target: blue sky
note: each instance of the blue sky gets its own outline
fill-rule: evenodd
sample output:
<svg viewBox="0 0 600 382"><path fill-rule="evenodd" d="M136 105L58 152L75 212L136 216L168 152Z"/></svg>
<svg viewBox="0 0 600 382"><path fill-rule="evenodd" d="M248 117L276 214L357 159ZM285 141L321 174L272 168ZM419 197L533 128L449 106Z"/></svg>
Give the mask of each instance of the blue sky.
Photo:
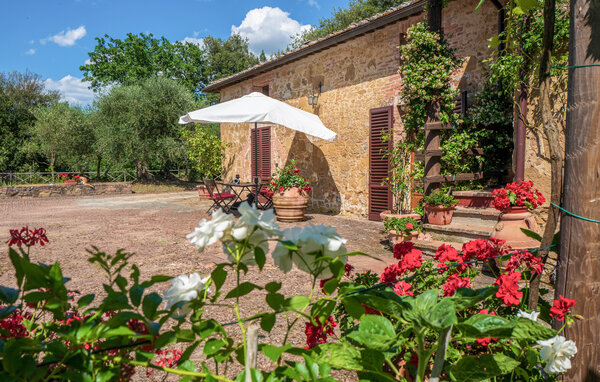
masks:
<svg viewBox="0 0 600 382"><path fill-rule="evenodd" d="M0 26L0 33L4 36L0 41L0 72L21 71L29 70L42 76L48 88L60 90L64 99L72 103L89 104L93 98L93 94L81 80L82 74L79 68L88 58L87 53L95 48L95 38L107 35L117 38L124 38L127 33L151 33L157 36L164 36L170 41L189 41L201 43L202 36L210 35L216 37L227 38L235 31L249 39L251 49L257 53L264 49L267 54L283 48L287 45L289 35L318 22L320 18L328 17L334 7L346 7L349 0L175 0L169 1L143 0L74 0L16 1L4 0L2 6L3 17Z"/></svg>

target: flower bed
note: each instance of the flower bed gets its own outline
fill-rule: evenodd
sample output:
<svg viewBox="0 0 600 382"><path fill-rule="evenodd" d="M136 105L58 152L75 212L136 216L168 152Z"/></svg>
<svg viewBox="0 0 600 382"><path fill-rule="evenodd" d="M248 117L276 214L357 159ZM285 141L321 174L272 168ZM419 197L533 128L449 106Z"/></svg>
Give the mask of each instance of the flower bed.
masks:
<svg viewBox="0 0 600 382"><path fill-rule="evenodd" d="M156 275L143 280L137 267L129 262L131 255L120 250L113 254L93 250L89 260L106 274L103 299L90 294L72 299L58 262L50 266L31 262L28 252L37 245L48 241L44 230L11 230L9 257L16 273L16 287L0 287L0 329L0 358L10 362L0 362L0 379L27 379L34 374L44 377L50 373L57 379L77 375L111 375L127 381L136 366L145 367L148 372L159 371L190 377L230 381L236 376L222 372L229 363L246 362L248 326L259 324L262 331L271 332L277 322L283 342L260 344L259 351L279 367L250 371L264 380L278 380L310 370L325 381L332 368L352 371L364 380L431 379L510 379L514 372L525 380L553 379L570 367L569 359L576 353L575 344L540 322L553 319L571 326L578 317L570 313L576 302L560 296L552 306L542 306L541 313L524 311L526 284L532 273L542 272L538 260L528 252L513 253L502 241L477 239L464 245L461 251L442 245L433 260L426 261L411 242L395 245L393 255L397 261L380 275L353 274L348 259L361 254L346 252L346 241L332 227L311 225L280 230L271 211L262 212L243 203L238 220L218 209L209 220L204 219L188 237L201 253L208 246L219 244L229 258L205 275L193 272L174 278ZM258 285L254 273L263 271L269 254L277 267L287 274L294 266L305 274L312 287L308 295L285 296L280 292L285 279ZM471 290L471 279L478 273L471 267L477 261L485 263L498 256L508 257L509 265L490 286ZM204 310L214 305L229 307L238 318L227 332L219 317L207 317ZM250 298L251 293L265 298L264 310L251 316L240 309L240 300ZM295 347L287 340L295 325L302 326L308 339L305 347ZM198 366L189 359L194 351L202 352L207 363ZM154 291L158 283L168 281L172 284L163 294ZM241 333L241 342L229 334L232 329ZM223 288L227 279L234 281L234 288ZM268 240L276 241L270 254ZM183 351L172 348L177 342ZM340 328L344 334L334 339ZM244 371L237 379L245 380Z"/></svg>

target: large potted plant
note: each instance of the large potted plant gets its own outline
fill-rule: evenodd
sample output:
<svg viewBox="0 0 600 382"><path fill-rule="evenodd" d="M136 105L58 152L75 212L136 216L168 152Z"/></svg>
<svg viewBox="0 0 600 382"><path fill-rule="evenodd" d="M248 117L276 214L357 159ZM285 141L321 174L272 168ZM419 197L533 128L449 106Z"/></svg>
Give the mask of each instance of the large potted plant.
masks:
<svg viewBox="0 0 600 382"><path fill-rule="evenodd" d="M437 191L429 195L423 197L423 202L424 212L428 223L436 225L446 225L451 223L455 205L459 202L452 196L442 191Z"/></svg>
<svg viewBox="0 0 600 382"><path fill-rule="evenodd" d="M309 195L311 191L310 183L308 179L299 175L300 170L295 165L295 161L291 160L289 164L279 170L272 176L267 189L273 193L272 197L273 205L278 220L285 222L295 222L304 220L305 213L308 202Z"/></svg>
<svg viewBox="0 0 600 382"><path fill-rule="evenodd" d="M512 248L530 248L539 246L539 242L532 239L523 232L522 229L537 231L537 225L530 211L535 209L545 202L545 198L537 189L533 188L533 182L529 181L522 181L521 183L515 182L507 184L504 188L494 190L492 193L494 196L493 205L497 210L502 211L492 237L506 241Z"/></svg>
<svg viewBox="0 0 600 382"><path fill-rule="evenodd" d="M392 217L384 220L384 228L388 235L388 240L392 246L404 241L414 241L422 230L422 228L417 220L412 217L400 217L402 218Z"/></svg>

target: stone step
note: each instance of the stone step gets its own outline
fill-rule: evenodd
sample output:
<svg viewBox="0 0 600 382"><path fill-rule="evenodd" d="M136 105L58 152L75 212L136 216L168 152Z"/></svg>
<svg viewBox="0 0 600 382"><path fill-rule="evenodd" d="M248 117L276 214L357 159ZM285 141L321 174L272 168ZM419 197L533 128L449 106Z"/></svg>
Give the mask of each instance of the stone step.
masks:
<svg viewBox="0 0 600 382"><path fill-rule="evenodd" d="M479 207L488 208L492 207L493 196L491 191L480 190L476 190L470 191L453 191L452 194L459 202L459 206L470 207Z"/></svg>
<svg viewBox="0 0 600 382"><path fill-rule="evenodd" d="M453 221L451 224L443 225L423 224L424 232L431 235L432 239L447 242L464 243L479 238L489 238L494 231L494 227L487 227L479 225L472 225L460 224Z"/></svg>
<svg viewBox="0 0 600 382"><path fill-rule="evenodd" d="M480 226L493 228L497 223L501 212L493 208L478 208L472 207L456 206L454 212L452 222L463 225Z"/></svg>

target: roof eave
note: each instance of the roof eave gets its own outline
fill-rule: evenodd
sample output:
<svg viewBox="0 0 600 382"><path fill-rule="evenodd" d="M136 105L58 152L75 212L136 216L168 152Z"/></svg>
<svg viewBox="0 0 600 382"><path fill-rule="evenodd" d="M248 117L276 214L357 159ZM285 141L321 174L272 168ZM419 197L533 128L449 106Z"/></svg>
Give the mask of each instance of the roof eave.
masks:
<svg viewBox="0 0 600 382"><path fill-rule="evenodd" d="M425 1L417 1L393 12L384 15L372 21L334 35L316 43L281 56L275 59L256 66L247 70L231 76L227 78L216 81L203 88L203 92L217 92L226 87L245 80L251 77L262 73L309 55L336 45L345 41L383 27L392 23L423 12L425 7Z"/></svg>

